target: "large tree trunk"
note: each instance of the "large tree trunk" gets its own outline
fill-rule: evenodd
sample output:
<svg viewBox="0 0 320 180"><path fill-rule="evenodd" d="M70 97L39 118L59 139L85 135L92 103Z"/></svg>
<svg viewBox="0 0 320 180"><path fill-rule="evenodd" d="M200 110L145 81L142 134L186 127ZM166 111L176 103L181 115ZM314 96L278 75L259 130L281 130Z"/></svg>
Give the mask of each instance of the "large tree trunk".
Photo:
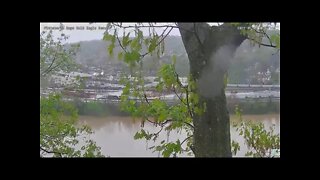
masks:
<svg viewBox="0 0 320 180"><path fill-rule="evenodd" d="M231 157L230 123L229 114L227 109L224 82L224 77L228 69L229 64L237 48L245 39L236 28L230 25L226 24L216 27L211 27L206 23L178 23L179 28L185 48L189 58L190 66L190 72L192 77L195 81L197 86L196 91L199 96L199 103L201 104L206 103L206 110L204 114L200 115L194 114L193 117L194 130L193 143L193 150L196 157Z"/></svg>

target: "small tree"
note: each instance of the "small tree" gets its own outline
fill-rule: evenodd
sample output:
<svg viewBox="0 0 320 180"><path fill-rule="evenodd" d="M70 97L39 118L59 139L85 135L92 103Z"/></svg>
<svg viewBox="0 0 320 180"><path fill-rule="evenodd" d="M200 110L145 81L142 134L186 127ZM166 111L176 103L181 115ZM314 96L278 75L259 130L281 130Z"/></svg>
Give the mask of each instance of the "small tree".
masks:
<svg viewBox="0 0 320 180"><path fill-rule="evenodd" d="M75 126L77 118L77 110L70 104L62 101L61 96L56 94L51 94L48 98L40 97L40 157L46 156L61 157L99 157L103 156L100 151L100 147L97 146L94 141L86 138L92 133L91 129L87 126L77 127ZM62 43L62 40L67 40L67 37L63 35L56 42L53 38L52 31L47 33L43 32L40 35L40 78L46 78L53 73L60 70L69 70L73 68L75 64L72 57L75 53L75 49L72 48L66 49ZM77 150L76 149L82 136L84 136L84 145Z"/></svg>

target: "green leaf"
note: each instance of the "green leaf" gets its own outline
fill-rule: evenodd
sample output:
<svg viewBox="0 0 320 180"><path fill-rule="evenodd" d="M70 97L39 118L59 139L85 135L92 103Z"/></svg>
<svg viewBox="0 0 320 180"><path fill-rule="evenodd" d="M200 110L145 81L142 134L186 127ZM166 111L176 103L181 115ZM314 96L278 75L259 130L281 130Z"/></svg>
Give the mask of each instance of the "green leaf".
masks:
<svg viewBox="0 0 320 180"><path fill-rule="evenodd" d="M157 50L157 58L160 58L160 47L158 47Z"/></svg>
<svg viewBox="0 0 320 180"><path fill-rule="evenodd" d="M162 151L164 148L164 146L156 146L155 151Z"/></svg>
<svg viewBox="0 0 320 180"><path fill-rule="evenodd" d="M157 45L157 43L158 37L157 36L153 37L150 41L150 44L148 50L149 53L153 52L155 49Z"/></svg>
<svg viewBox="0 0 320 180"><path fill-rule="evenodd" d="M138 39L142 39L143 37L143 32L142 31L138 29Z"/></svg>
<svg viewBox="0 0 320 180"><path fill-rule="evenodd" d="M224 76L224 88L226 88L228 83L229 78L227 72Z"/></svg>
<svg viewBox="0 0 320 180"><path fill-rule="evenodd" d="M163 84L164 86L163 82L161 82L157 84L156 87L155 87L158 92L164 91L163 90Z"/></svg>
<svg viewBox="0 0 320 180"><path fill-rule="evenodd" d="M114 36L108 33L105 33L103 37L104 42L105 41L109 41L112 40L113 37Z"/></svg>
<svg viewBox="0 0 320 180"><path fill-rule="evenodd" d="M124 88L122 94L123 95L129 95L130 91L130 84L128 83Z"/></svg>
<svg viewBox="0 0 320 180"><path fill-rule="evenodd" d="M123 58L123 52L119 52L118 55L118 60L122 60Z"/></svg>
<svg viewBox="0 0 320 180"><path fill-rule="evenodd" d="M140 133L138 132L136 132L135 136L134 134L134 139L136 140L139 139L143 139L141 138L146 137L147 134L146 133L142 128Z"/></svg>
<svg viewBox="0 0 320 180"><path fill-rule="evenodd" d="M280 35L276 34L272 34L274 35L271 35L270 39L273 44L275 44L277 49L281 48L280 47Z"/></svg>
<svg viewBox="0 0 320 180"><path fill-rule="evenodd" d="M136 38L131 42L130 46L133 51L137 51L137 52L141 50L142 48L142 47L139 41L139 38L138 37Z"/></svg>
<svg viewBox="0 0 320 180"><path fill-rule="evenodd" d="M162 155L165 157L170 157L171 154L173 150L170 146L170 148L167 148L167 149L163 151Z"/></svg>
<svg viewBox="0 0 320 180"><path fill-rule="evenodd" d="M113 50L115 46L116 45L112 43L112 44L109 45L108 50L110 56L114 55L113 54Z"/></svg>
<svg viewBox="0 0 320 180"><path fill-rule="evenodd" d="M159 122L163 122L166 118L167 120L167 112L161 112L158 118Z"/></svg>
<svg viewBox="0 0 320 180"><path fill-rule="evenodd" d="M161 54L164 54L165 48L165 42L163 40L161 43Z"/></svg>
<svg viewBox="0 0 320 180"><path fill-rule="evenodd" d="M175 148L175 152L180 152L181 150L181 144L179 139L178 138Z"/></svg>
<svg viewBox="0 0 320 180"><path fill-rule="evenodd" d="M130 43L129 38L130 32L125 36L123 37L122 42L123 47L125 47Z"/></svg>
<svg viewBox="0 0 320 180"><path fill-rule="evenodd" d="M176 65L176 55L173 55L172 58L173 65Z"/></svg>
<svg viewBox="0 0 320 180"><path fill-rule="evenodd" d="M144 44L147 46L149 46L150 40L151 39L147 38L144 40Z"/></svg>
<svg viewBox="0 0 320 180"><path fill-rule="evenodd" d="M142 133L136 132L134 136L134 138L135 140L140 139L143 137L141 134Z"/></svg>
<svg viewBox="0 0 320 180"><path fill-rule="evenodd" d="M131 51L133 52L129 52L125 53L124 60L126 63L135 62L139 60L140 60L141 55L140 54L140 53L136 51Z"/></svg>

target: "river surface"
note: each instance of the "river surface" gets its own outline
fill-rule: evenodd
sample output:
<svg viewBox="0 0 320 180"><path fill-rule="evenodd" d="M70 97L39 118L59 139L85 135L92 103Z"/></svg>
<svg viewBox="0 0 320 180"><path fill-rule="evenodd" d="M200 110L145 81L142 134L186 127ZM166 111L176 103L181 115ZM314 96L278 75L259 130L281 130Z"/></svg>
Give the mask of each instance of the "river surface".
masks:
<svg viewBox="0 0 320 180"><path fill-rule="evenodd" d="M137 119L135 120L130 117L110 116L106 117L84 116L79 116L79 124L86 124L90 126L95 133L89 137L95 141L96 141L97 145L101 147L101 151L105 156L116 157L161 157L162 155L149 149L149 147L156 145L163 140L176 141L177 139L184 140L186 136L186 132L183 131L179 132L172 132L168 135L166 131L162 132L156 142L151 141L145 142L147 141L143 139L138 140L134 140L135 133L141 129L141 122ZM243 115L243 120L246 121L262 122L268 129L271 125L275 127L275 132L280 133L280 114L267 114L265 115ZM244 157L244 155L247 151L247 148L242 137L236 132L235 128L231 126L231 136L232 140L239 142L240 146L240 150L235 157ZM146 122L144 128L146 130L148 130L153 133L159 131L160 127L156 127ZM231 114L231 124L234 122L239 122L239 118ZM182 154L178 157L193 157L186 154Z"/></svg>

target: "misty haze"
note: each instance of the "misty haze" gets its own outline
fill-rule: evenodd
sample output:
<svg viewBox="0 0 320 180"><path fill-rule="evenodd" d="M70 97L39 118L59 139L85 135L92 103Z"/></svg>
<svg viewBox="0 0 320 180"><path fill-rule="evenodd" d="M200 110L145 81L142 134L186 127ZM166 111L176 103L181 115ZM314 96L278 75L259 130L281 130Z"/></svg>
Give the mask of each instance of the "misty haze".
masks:
<svg viewBox="0 0 320 180"><path fill-rule="evenodd" d="M40 157L280 157L280 23L265 23L40 23Z"/></svg>

